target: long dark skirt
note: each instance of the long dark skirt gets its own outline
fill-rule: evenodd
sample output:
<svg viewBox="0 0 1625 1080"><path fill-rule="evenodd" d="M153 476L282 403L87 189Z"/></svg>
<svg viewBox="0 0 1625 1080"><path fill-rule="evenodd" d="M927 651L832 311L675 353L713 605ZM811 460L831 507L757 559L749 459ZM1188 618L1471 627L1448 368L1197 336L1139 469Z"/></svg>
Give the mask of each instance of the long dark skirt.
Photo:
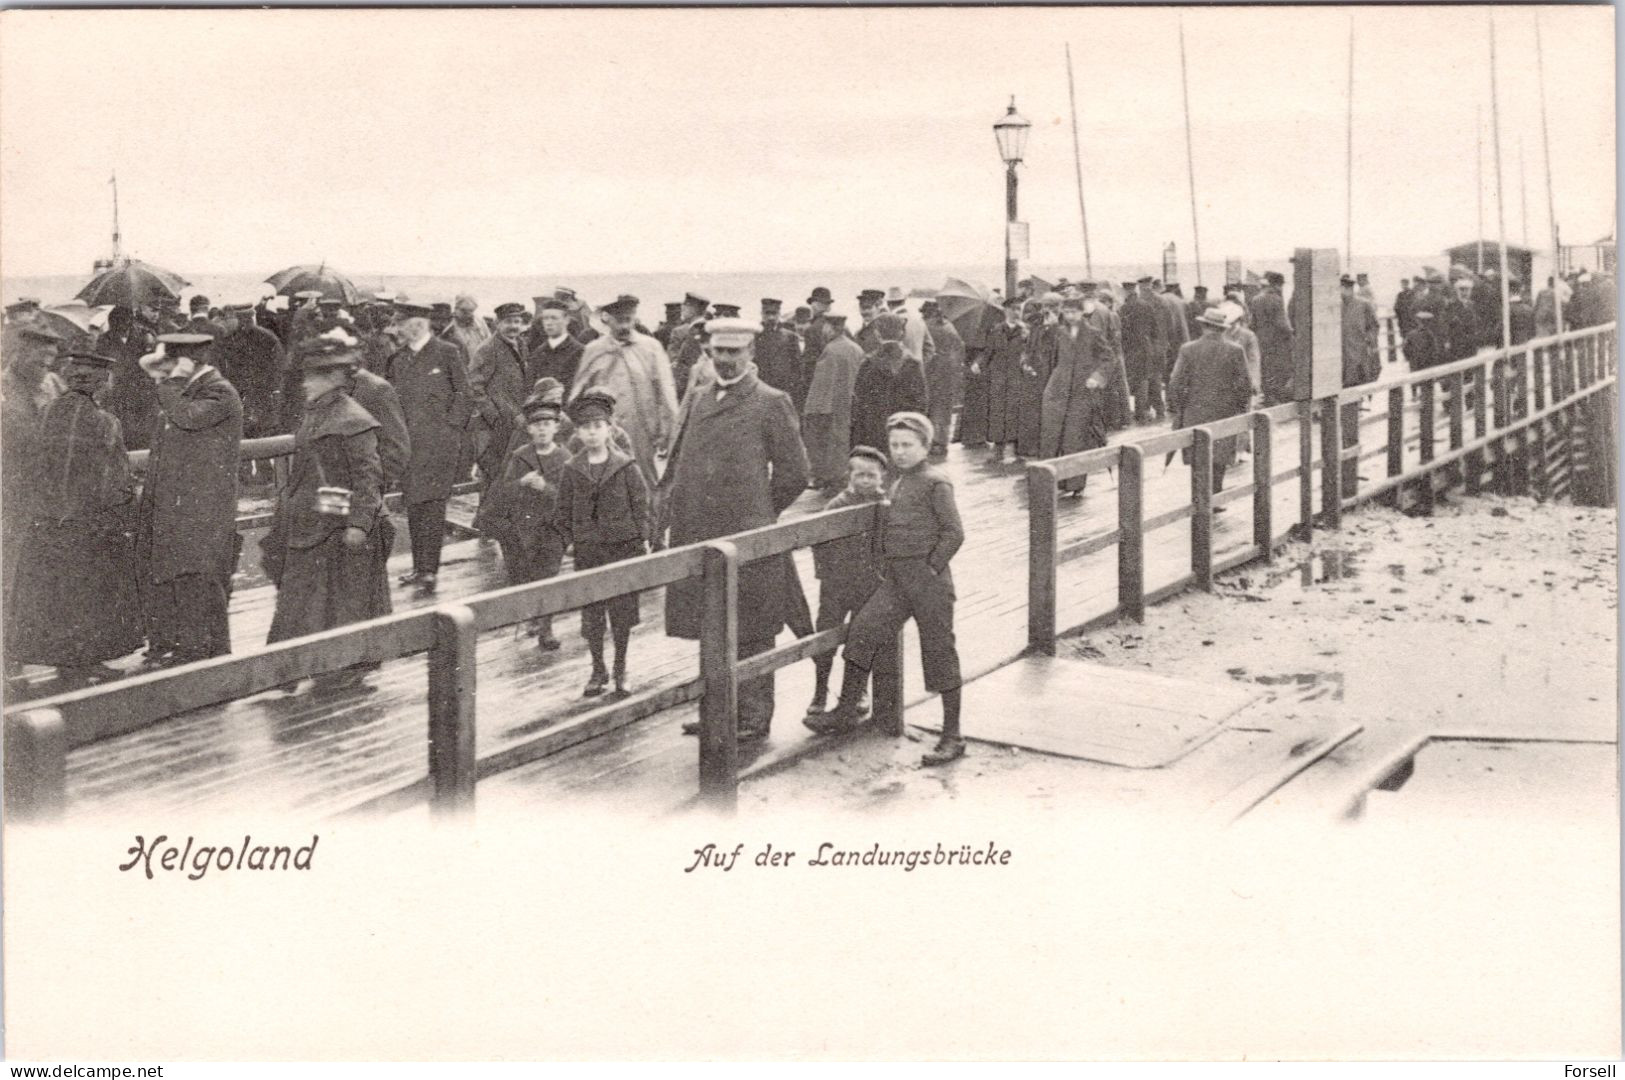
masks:
<svg viewBox="0 0 1625 1080"><path fill-rule="evenodd" d="M972 447L985 443L988 439L990 404L990 384L985 371L980 374L972 375L967 371L963 384L963 403L957 441Z"/></svg>
<svg viewBox="0 0 1625 1080"><path fill-rule="evenodd" d="M386 561L394 530L382 516L363 547L351 549L343 543L344 529L337 529L321 543L311 548L288 548L278 590L276 608L267 642L273 643L368 619L378 614L380 566Z"/></svg>
<svg viewBox="0 0 1625 1080"><path fill-rule="evenodd" d="M24 534L7 611L5 649L8 661L66 667L87 665L123 657L141 647L145 639L137 591L134 554L130 540L121 533L109 533L84 523L34 523Z"/></svg>

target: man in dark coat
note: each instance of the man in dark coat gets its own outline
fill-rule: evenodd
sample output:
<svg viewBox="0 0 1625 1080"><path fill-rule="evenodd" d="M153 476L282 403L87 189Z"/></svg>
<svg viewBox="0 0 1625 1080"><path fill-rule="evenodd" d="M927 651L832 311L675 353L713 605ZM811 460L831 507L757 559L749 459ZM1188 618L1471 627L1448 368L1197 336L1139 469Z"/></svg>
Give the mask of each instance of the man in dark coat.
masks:
<svg viewBox="0 0 1625 1080"><path fill-rule="evenodd" d="M553 378L566 388L572 385L584 350L584 344L571 335L567 307L563 301L551 298L540 301L536 321L527 340L526 369L531 385L543 378Z"/></svg>
<svg viewBox="0 0 1625 1080"><path fill-rule="evenodd" d="M425 306L401 304L403 348L394 360L395 384L406 420L411 452L402 484L403 502L406 507L414 570L400 579L402 584L415 584L429 591L435 587L444 537L446 506L462 465L464 430L472 411L472 396L460 348L432 335Z"/></svg>
<svg viewBox="0 0 1625 1080"><path fill-rule="evenodd" d="M1355 279L1343 274L1341 278L1341 303L1342 380L1345 388L1374 382L1380 374L1381 364L1378 342L1379 325L1371 303L1357 295ZM1353 401L1342 405L1340 426L1344 448L1358 445L1361 402ZM1353 491L1358 475L1358 461L1346 461L1344 465L1342 482L1345 496Z"/></svg>
<svg viewBox="0 0 1625 1080"><path fill-rule="evenodd" d="M940 459L946 456L954 408L962 392L966 350L963 339L954 325L944 317L936 301L926 301L921 307L928 334L934 345L925 375L929 407L928 416L934 426L934 441L930 451L932 457Z"/></svg>
<svg viewBox="0 0 1625 1080"><path fill-rule="evenodd" d="M1519 345L1532 339L1535 335L1535 309L1525 296L1524 290L1520 282L1513 280L1509 287L1509 319L1513 345Z"/></svg>
<svg viewBox="0 0 1625 1080"><path fill-rule="evenodd" d="M1164 380L1169 377L1180 348L1189 341L1191 336L1187 319L1186 306L1178 284L1171 282L1155 298L1161 304L1164 315L1164 331L1166 338L1166 351L1163 369Z"/></svg>
<svg viewBox="0 0 1625 1080"><path fill-rule="evenodd" d="M211 304L208 297L200 294L192 297L189 303L190 318L182 324L178 332L208 336L217 343L225 334L223 326L210 317ZM214 365L218 368L212 347L199 357L203 361Z"/></svg>
<svg viewBox="0 0 1625 1080"><path fill-rule="evenodd" d="M157 383L161 421L155 434L139 503L137 556L150 666L179 664L230 653L227 597L241 543L235 527L239 451L243 432L243 408L237 391L216 369L194 358L211 340L201 335L160 335L158 351L143 359L142 366Z"/></svg>
<svg viewBox="0 0 1625 1080"><path fill-rule="evenodd" d="M495 308L496 332L475 351L468 378L476 414L471 421L472 448L480 470L479 489L482 497L501 474L506 458L507 448L516 430L523 427L523 404L534 381L527 374L523 340L523 305L516 303L503 303Z"/></svg>
<svg viewBox="0 0 1625 1080"><path fill-rule="evenodd" d="M289 484L279 498L276 516L266 547L264 566L277 587L277 602L267 644L311 634L377 615L377 589L394 535L384 506L378 420L350 398L347 387L362 358L358 339L319 335L300 346L306 408L303 412ZM358 684L372 665L362 664L318 677L317 687L329 690L347 689Z"/></svg>
<svg viewBox="0 0 1625 1080"><path fill-rule="evenodd" d="M878 344L866 357L857 374L852 394L850 446L863 445L876 446L886 444L886 420L895 413L903 411L925 412L928 402L922 367L903 352L902 342L905 326L903 317L888 313L877 317L874 323Z"/></svg>
<svg viewBox="0 0 1625 1080"><path fill-rule="evenodd" d="M281 394L285 377L286 359L281 343L272 333L254 324L253 305L242 304L228 307L223 325L224 336L214 343L214 361L221 373L237 390L244 405L244 437L255 438L278 434L281 429Z"/></svg>
<svg viewBox="0 0 1625 1080"><path fill-rule="evenodd" d="M1397 328L1402 339L1410 333L1415 327L1414 313L1416 297L1409 278L1401 280L1400 288L1395 297L1392 307Z"/></svg>
<svg viewBox="0 0 1625 1080"><path fill-rule="evenodd" d="M138 323L129 307L116 306L108 313L108 328L98 340L94 350L98 354L113 357L117 362L112 373L112 385L107 397L108 409L119 422L126 450L147 449L150 445L158 414L157 395L153 382L139 365L140 358L152 350L156 338Z"/></svg>
<svg viewBox="0 0 1625 1080"><path fill-rule="evenodd" d="M756 375L752 357L757 326L745 320L715 319L707 327L716 377L693 387L669 464L659 486L670 527L670 547L690 544L772 524L806 487L809 466L790 396L765 384ZM794 566L787 554L741 566L738 578L738 657L744 658L769 650L785 623L792 596ZM740 683L738 691L738 729L741 739L766 737L774 708L774 677L770 674ZM690 580L667 587L665 627L667 635L696 641L700 636L703 605L701 582ZM685 725L685 732L697 734L698 724Z"/></svg>
<svg viewBox="0 0 1625 1080"><path fill-rule="evenodd" d="M1473 356L1477 352L1481 339L1476 312L1471 302L1473 284L1470 279L1462 278L1456 281L1453 295L1444 301L1437 322L1436 328L1442 336L1448 357L1452 361Z"/></svg>
<svg viewBox="0 0 1625 1080"><path fill-rule="evenodd" d="M132 523L135 489L117 419L97 406L94 397L109 384L116 359L92 354L73 354L65 370L67 390L46 407L38 435L38 453L28 456L29 513L6 611L5 645L7 662L53 665L64 682L97 682L116 675L103 662L132 653L144 640L139 603L135 590L136 572L128 531Z"/></svg>
<svg viewBox="0 0 1625 1080"><path fill-rule="evenodd" d="M1479 334L1478 347L1503 348L1499 273L1494 267L1485 268L1482 276L1473 284L1471 299Z"/></svg>
<svg viewBox="0 0 1625 1080"><path fill-rule="evenodd" d="M763 298L761 302L761 330L755 345L755 358L759 378L765 383L790 395L799 416L805 397L801 368L800 341L795 332L780 324L782 301L774 298Z"/></svg>
<svg viewBox="0 0 1625 1080"><path fill-rule="evenodd" d="M1434 317L1432 311L1424 309L1412 311L1413 329L1404 339L1403 352L1411 372L1420 371L1446 362L1444 349L1433 329Z"/></svg>
<svg viewBox="0 0 1625 1080"><path fill-rule="evenodd" d="M1261 389L1265 407L1293 400L1293 379L1295 362L1293 352L1293 328L1287 314L1281 291L1284 284L1284 276L1273 270L1265 273L1265 286L1249 303L1249 317L1254 333L1258 336L1261 358Z"/></svg>
<svg viewBox="0 0 1625 1080"><path fill-rule="evenodd" d="M829 319L833 301L833 295L828 287L819 286L812 289L807 301L807 310L811 312L811 317L804 326L797 326L802 342L802 392L800 400L804 403L815 373L815 368L825 346L837 337L847 335L844 325L838 329L830 324Z"/></svg>
<svg viewBox="0 0 1625 1080"><path fill-rule="evenodd" d="M1226 326L1225 315L1216 308L1203 313L1199 321L1202 331L1201 337L1183 346L1170 379L1168 392L1176 429L1196 426L1247 413L1252 393L1252 386L1242 348L1223 339L1222 333ZM1227 436L1214 441L1212 447L1212 491L1222 491L1225 472L1236 458L1236 436ZM1190 448L1185 448L1182 459L1188 464L1193 460Z"/></svg>

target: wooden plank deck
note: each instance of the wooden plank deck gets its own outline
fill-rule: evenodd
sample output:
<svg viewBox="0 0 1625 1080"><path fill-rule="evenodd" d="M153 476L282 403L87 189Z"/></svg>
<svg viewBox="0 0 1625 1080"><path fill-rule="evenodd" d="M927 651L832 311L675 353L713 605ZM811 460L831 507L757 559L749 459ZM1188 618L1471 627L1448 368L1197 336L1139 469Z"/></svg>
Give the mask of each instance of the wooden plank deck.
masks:
<svg viewBox="0 0 1625 1080"><path fill-rule="evenodd" d="M68 761L68 797L73 814L164 808L217 812L231 809L290 810L318 815L339 812L427 775L426 661L418 657L387 663L361 692L286 696L275 692L180 716L145 730L73 752ZM1027 519L1023 468L954 446L944 467L954 479L969 538L955 562L960 647L967 678L986 674L1020 654L1026 642ZM485 781L478 786L481 806L531 805L584 796L661 813L692 798L697 784L697 745L678 730L697 710L691 705L645 720ZM479 646L479 755L485 758L552 724L591 713L601 700L581 700L589 663L573 614L555 624L565 649L545 656L511 630L483 634ZM643 621L634 634L631 655L634 692L672 685L697 675L697 645L663 637L661 596L642 597ZM1065 630L1110 612L1117 604L1116 550L1112 546L1059 567L1058 626ZM449 544L436 595L396 588L396 610L439 604L506 584L495 544L467 540ZM774 735L763 745L742 748L741 770L767 767L805 752L812 737L799 722L812 688L812 666L804 662L779 673ZM1082 500L1062 499L1057 534L1061 546L1117 526L1116 477L1097 473ZM1185 520L1147 534L1145 544L1148 594L1191 574L1190 525ZM1146 519L1187 503L1191 473L1177 454L1167 466L1159 454L1145 463ZM236 591L231 612L234 647L240 652L263 642L274 606L274 590L264 585ZM1240 499L1214 522L1214 564L1245 551L1252 543L1251 499ZM1299 484L1277 483L1271 497L1277 536L1298 519ZM1288 422L1276 427L1273 457L1277 474L1298 462L1298 427ZM915 643L910 639L906 699L921 700ZM795 556L810 602L817 603L809 551ZM789 518L815 511L818 499L809 492L784 515ZM1362 418L1371 439L1386 421L1379 410ZM1231 470L1232 486L1250 481L1251 464ZM408 568L409 558L399 553L390 564L391 579ZM1382 461L1362 463L1367 482L1382 475ZM1140 440L1158 432L1140 427L1113 438ZM966 729L974 735L977 717L967 712Z"/></svg>

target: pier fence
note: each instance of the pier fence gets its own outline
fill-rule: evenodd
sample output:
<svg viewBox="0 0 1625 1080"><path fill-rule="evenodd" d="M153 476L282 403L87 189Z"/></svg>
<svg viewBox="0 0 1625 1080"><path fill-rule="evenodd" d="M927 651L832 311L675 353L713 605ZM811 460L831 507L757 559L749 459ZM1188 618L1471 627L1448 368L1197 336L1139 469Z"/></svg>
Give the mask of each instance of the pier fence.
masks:
<svg viewBox="0 0 1625 1080"><path fill-rule="evenodd" d="M1566 494L1602 505L1613 500L1617 395L1616 323L1543 338L1412 373L1392 381L1351 387L1315 400L1289 403L1144 439L1027 465L1029 520L1028 649L1053 653L1055 638L1126 618L1143 623L1145 607L1191 587L1211 591L1214 575L1254 562L1268 563L1282 541L1310 537L1317 526L1337 528L1344 512L1373 499L1394 507L1430 509L1440 493L1459 484L1469 494L1487 490L1547 499ZM1115 546L1117 557L1116 604L1074 626L1057 627L1058 567ZM1117 521L1062 544L1059 495L1063 482L1109 470L1117 475ZM1154 456L1190 451L1190 497L1181 505L1146 516L1144 469ZM1155 586L1147 581L1146 535L1184 520L1190 520L1189 572ZM1215 493L1210 468L1215 440L1250 434L1253 440L1249 482ZM1251 542L1215 560L1214 512L1228 503L1251 498ZM1297 428L1298 463L1276 472L1274 436L1288 424ZM1275 488L1295 481L1298 489L1296 518L1276 521ZM1361 486L1358 465L1374 458L1385 462L1382 480Z"/></svg>

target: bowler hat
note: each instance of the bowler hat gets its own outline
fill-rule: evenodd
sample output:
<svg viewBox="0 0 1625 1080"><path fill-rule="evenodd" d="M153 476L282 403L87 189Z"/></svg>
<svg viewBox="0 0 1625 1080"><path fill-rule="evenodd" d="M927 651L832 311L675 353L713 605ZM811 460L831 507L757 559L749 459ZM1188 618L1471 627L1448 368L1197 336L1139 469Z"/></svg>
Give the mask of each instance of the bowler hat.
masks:
<svg viewBox="0 0 1625 1080"><path fill-rule="evenodd" d="M1285 279L1283 274L1276 271L1265 271L1264 278L1267 284L1278 285L1284 284Z"/></svg>
<svg viewBox="0 0 1625 1080"><path fill-rule="evenodd" d="M818 286L813 289L807 300L808 304L819 302L828 303L833 303L833 297L829 288L822 286Z"/></svg>

